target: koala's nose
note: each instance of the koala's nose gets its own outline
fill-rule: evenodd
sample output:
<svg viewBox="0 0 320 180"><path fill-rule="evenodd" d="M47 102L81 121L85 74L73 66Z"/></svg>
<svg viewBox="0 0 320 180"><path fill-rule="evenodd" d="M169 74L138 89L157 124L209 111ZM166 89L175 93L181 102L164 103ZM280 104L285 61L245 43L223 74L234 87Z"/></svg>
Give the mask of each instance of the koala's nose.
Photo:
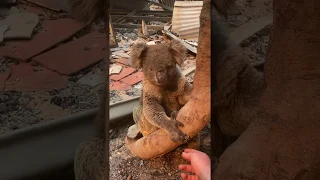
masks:
<svg viewBox="0 0 320 180"><path fill-rule="evenodd" d="M160 81L160 83L166 80L165 79L166 76L164 71L158 71L156 74L156 76L159 83Z"/></svg>

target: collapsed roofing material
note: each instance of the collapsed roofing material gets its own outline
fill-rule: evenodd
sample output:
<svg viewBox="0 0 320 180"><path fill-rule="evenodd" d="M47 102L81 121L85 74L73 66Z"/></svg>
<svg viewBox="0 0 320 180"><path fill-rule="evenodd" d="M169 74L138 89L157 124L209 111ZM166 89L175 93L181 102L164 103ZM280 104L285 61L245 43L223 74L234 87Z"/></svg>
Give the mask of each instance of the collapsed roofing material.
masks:
<svg viewBox="0 0 320 180"><path fill-rule="evenodd" d="M199 16L200 18L200 13L203 5L203 1L176 1L174 5L174 9L172 19L172 32L178 34L180 39L185 39L191 41L198 41L200 23Z"/></svg>

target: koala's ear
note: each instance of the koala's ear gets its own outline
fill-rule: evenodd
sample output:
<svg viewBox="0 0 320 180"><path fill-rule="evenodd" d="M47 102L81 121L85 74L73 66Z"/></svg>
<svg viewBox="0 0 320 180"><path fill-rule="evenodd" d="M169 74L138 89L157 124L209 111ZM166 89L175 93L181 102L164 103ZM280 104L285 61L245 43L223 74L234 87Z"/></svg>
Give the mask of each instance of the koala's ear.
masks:
<svg viewBox="0 0 320 180"><path fill-rule="evenodd" d="M130 56L131 60L132 66L137 69L142 67L142 57L144 53L145 53L148 48L148 46L144 43L137 43L133 45L131 49L131 58Z"/></svg>
<svg viewBox="0 0 320 180"><path fill-rule="evenodd" d="M187 51L186 47L180 42L177 40L172 40L170 43L170 48L171 52L172 52L177 64L180 66L181 66L184 61L186 57Z"/></svg>

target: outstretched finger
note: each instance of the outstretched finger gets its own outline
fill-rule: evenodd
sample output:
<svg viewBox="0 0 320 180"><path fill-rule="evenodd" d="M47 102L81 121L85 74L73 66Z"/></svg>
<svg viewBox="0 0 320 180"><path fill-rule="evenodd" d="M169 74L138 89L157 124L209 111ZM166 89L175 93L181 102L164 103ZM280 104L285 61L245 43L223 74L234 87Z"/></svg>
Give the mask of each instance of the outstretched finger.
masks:
<svg viewBox="0 0 320 180"><path fill-rule="evenodd" d="M198 153L201 152L194 149L191 149L187 148L183 150L185 151L183 152L190 153Z"/></svg>
<svg viewBox="0 0 320 180"><path fill-rule="evenodd" d="M183 180L201 180L195 175L190 175L185 173L181 173L181 178L182 176Z"/></svg>
<svg viewBox="0 0 320 180"><path fill-rule="evenodd" d="M179 164L179 170L190 172L195 173L195 172L192 166L190 165L185 164L181 164L180 166Z"/></svg>
<svg viewBox="0 0 320 180"><path fill-rule="evenodd" d="M191 161L191 157L192 153L188 153L184 152L182 154L182 158L190 162Z"/></svg>

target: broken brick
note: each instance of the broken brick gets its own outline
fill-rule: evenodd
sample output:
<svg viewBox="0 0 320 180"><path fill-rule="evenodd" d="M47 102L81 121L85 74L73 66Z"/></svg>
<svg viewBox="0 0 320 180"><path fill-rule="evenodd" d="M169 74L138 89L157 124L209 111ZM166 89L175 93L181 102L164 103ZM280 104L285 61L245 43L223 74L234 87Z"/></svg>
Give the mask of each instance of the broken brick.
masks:
<svg viewBox="0 0 320 180"><path fill-rule="evenodd" d="M111 91L112 90L116 90L118 91L123 90L127 90L131 89L131 86L128 85L124 83L120 82L116 81L118 82L115 82L111 83L109 87Z"/></svg>
<svg viewBox="0 0 320 180"><path fill-rule="evenodd" d="M69 38L84 27L80 22L71 19L65 18L64 19L52 20L47 20L42 23L42 30L38 33L32 36L32 40L18 40L10 41L4 45L6 46L0 48L0 56L10 57L11 58L26 61L35 56L57 44Z"/></svg>
<svg viewBox="0 0 320 180"><path fill-rule="evenodd" d="M54 70L61 74L67 75L71 75L80 72L80 71L89 67L103 60L106 53L106 36L98 32L94 32L78 39L67 43L47 52L33 58L33 60L38 62L49 69Z"/></svg>
<svg viewBox="0 0 320 180"><path fill-rule="evenodd" d="M46 90L59 89L65 87L68 82L67 77L59 75L59 74L50 70L44 68L37 71L34 71L33 66L29 63L21 63L18 65L12 65L12 74L5 84L5 91L31 91Z"/></svg>
<svg viewBox="0 0 320 180"><path fill-rule="evenodd" d="M131 86L132 85L133 85L143 80L143 74L142 72L139 72L135 73L122 79L121 78L121 82L122 82Z"/></svg>
<svg viewBox="0 0 320 180"><path fill-rule="evenodd" d="M111 75L110 78L112 80L117 81L122 79L123 78L124 78L129 75L136 71L136 69L129 67L128 68L124 68L119 74L115 75Z"/></svg>

